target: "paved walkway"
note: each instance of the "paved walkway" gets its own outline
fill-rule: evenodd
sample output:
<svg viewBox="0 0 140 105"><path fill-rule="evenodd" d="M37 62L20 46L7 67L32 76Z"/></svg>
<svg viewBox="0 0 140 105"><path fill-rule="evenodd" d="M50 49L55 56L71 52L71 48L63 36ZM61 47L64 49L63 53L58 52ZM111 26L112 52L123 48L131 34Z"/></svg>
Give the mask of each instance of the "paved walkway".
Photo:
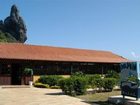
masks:
<svg viewBox="0 0 140 105"><path fill-rule="evenodd" d="M4 89L0 89L0 105L90 105L84 102L82 102L83 100L76 98L65 95L62 94L61 90L57 89L47 89L31 88L8 88Z"/></svg>

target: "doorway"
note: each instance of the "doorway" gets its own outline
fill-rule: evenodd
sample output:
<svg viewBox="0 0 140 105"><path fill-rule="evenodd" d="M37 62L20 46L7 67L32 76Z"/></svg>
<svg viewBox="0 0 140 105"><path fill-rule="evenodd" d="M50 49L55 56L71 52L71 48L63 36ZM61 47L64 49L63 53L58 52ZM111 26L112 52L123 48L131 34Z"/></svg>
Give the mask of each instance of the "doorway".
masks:
<svg viewBox="0 0 140 105"><path fill-rule="evenodd" d="M11 84L14 85L21 85L22 74L21 65L19 64L12 64L11 67Z"/></svg>

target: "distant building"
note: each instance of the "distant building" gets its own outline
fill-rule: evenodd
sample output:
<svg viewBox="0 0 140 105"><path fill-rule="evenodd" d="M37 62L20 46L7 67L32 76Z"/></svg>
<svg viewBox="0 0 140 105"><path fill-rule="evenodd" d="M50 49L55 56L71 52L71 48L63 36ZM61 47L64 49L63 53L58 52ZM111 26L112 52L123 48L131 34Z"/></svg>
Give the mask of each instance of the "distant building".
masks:
<svg viewBox="0 0 140 105"><path fill-rule="evenodd" d="M118 72L120 71L120 67L119 66L120 62L124 62L128 61L128 60L111 52L106 51L86 50L82 49L66 48L57 47L45 46L31 45L15 43L1 43L0 46L0 85L13 85L28 84L28 81L32 80L34 81L41 75L54 75L52 74L59 75L69 75L74 72L79 71L81 71L87 74L93 74L98 73L103 74L107 72L109 70L114 70ZM25 68L29 68L33 70L33 76L29 75L25 77L24 72Z"/></svg>

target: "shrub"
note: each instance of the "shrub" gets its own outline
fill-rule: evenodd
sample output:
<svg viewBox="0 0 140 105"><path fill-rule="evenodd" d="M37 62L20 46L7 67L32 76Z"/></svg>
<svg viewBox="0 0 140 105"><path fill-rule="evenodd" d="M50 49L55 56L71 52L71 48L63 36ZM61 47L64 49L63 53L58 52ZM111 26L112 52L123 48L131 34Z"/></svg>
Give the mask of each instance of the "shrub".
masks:
<svg viewBox="0 0 140 105"><path fill-rule="evenodd" d="M104 78L103 81L104 82L103 87L105 90L106 91L112 91L114 86L115 86L116 80L115 78Z"/></svg>
<svg viewBox="0 0 140 105"><path fill-rule="evenodd" d="M24 75L31 75L29 76L33 75L33 70L29 68L25 68L23 72Z"/></svg>
<svg viewBox="0 0 140 105"><path fill-rule="evenodd" d="M74 88L76 95L81 95L85 94L87 86L87 82L85 78L77 77L78 78L74 78Z"/></svg>
<svg viewBox="0 0 140 105"><path fill-rule="evenodd" d="M71 77L84 77L86 75L81 71L73 73L72 73Z"/></svg>
<svg viewBox="0 0 140 105"><path fill-rule="evenodd" d="M60 86L52 86L49 88L54 89L60 89Z"/></svg>
<svg viewBox="0 0 140 105"><path fill-rule="evenodd" d="M44 84L48 84L50 86L54 86L58 85L59 80L63 78L60 76L54 75L50 75L48 76L41 76L38 80L38 82L40 82Z"/></svg>
<svg viewBox="0 0 140 105"><path fill-rule="evenodd" d="M46 76L44 74L43 76L39 76L41 77L35 82L39 82L45 84L46 82Z"/></svg>
<svg viewBox="0 0 140 105"><path fill-rule="evenodd" d="M136 82L137 84L138 80L136 76L131 76L129 77L128 77L127 81L130 82Z"/></svg>
<svg viewBox="0 0 140 105"><path fill-rule="evenodd" d="M76 95L74 89L74 83L72 78L68 78L60 80L59 84L61 89L62 89L63 92L67 95L75 96Z"/></svg>
<svg viewBox="0 0 140 105"><path fill-rule="evenodd" d="M118 72L117 74L117 72L113 70L109 70L106 75L106 78L114 78L119 79L120 77Z"/></svg>
<svg viewBox="0 0 140 105"><path fill-rule="evenodd" d="M119 87L120 83L120 74L113 70L109 70L106 75L105 77L108 78L115 78L116 80L116 85L118 85Z"/></svg>
<svg viewBox="0 0 140 105"><path fill-rule="evenodd" d="M101 76L99 74L95 74L93 75L86 75L86 78L88 85L92 87L93 88L97 87L96 86L96 81L97 79L101 79Z"/></svg>
<svg viewBox="0 0 140 105"><path fill-rule="evenodd" d="M60 87L65 94L73 96L77 95L81 95L85 94L87 86L87 82L86 82L85 78L79 77L73 77L69 78L61 80L59 84L60 84Z"/></svg>
<svg viewBox="0 0 140 105"><path fill-rule="evenodd" d="M47 84L38 83L34 83L34 86L40 88L49 88L49 85Z"/></svg>
<svg viewBox="0 0 140 105"><path fill-rule="evenodd" d="M104 86L104 82L103 79L99 78L100 79L95 79L95 86L98 88L102 88Z"/></svg>

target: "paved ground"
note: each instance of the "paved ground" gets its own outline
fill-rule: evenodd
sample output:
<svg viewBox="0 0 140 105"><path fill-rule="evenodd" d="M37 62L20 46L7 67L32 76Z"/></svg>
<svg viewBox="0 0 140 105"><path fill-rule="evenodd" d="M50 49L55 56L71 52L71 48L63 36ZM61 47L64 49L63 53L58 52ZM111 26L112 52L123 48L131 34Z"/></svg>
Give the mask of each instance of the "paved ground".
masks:
<svg viewBox="0 0 140 105"><path fill-rule="evenodd" d="M125 96L125 100L122 99L124 98L120 95L121 96L113 96L109 97L109 101L113 103L123 102L124 100L125 104L126 105L140 105L140 99L138 100L135 99L137 98L129 97Z"/></svg>
<svg viewBox="0 0 140 105"><path fill-rule="evenodd" d="M61 90L57 89L47 89L31 88L8 88L4 89L0 89L0 105L90 105L81 101L83 101L83 100L72 97L65 95L62 94Z"/></svg>

